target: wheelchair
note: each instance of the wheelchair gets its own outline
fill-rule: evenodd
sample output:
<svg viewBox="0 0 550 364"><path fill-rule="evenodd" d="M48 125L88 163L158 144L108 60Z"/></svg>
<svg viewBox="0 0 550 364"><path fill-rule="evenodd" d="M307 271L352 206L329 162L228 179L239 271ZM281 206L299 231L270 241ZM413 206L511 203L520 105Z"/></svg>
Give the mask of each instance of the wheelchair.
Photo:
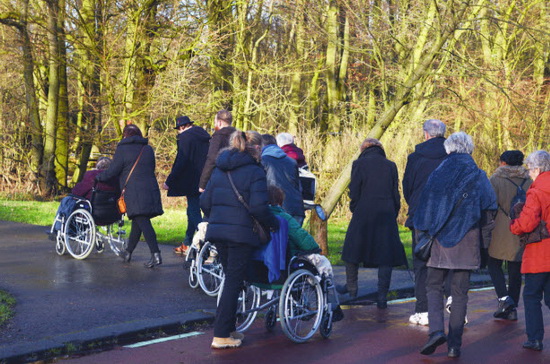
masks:
<svg viewBox="0 0 550 364"><path fill-rule="evenodd" d="M189 284L192 288L196 288L200 285L201 289L208 295L213 297L217 295L220 289L224 277L221 262L217 253L217 248L211 243L204 240L207 223L204 222L199 224L198 230L193 237L193 241L189 249L185 260L189 265Z"/></svg>
<svg viewBox="0 0 550 364"><path fill-rule="evenodd" d="M69 210L65 213L58 211L50 230L49 235L54 238L56 253L61 256L68 252L74 258L80 260L86 259L91 253L94 247L100 253L104 251L105 244L108 244L111 250L118 256L126 247L124 224L123 216L120 215L116 209L116 204L111 201L106 204L93 206L89 200L75 195L70 195L63 200L62 204L66 203ZM116 201L114 194L108 198Z"/></svg>
<svg viewBox="0 0 550 364"><path fill-rule="evenodd" d="M323 338L328 338L332 333L334 313L339 307L338 296L331 278L318 272L315 266L303 257L292 257L288 266L282 285L266 283L267 279L256 282L245 283L240 293L238 301L236 331L243 332L251 326L260 311L267 309L264 317L266 330L272 331L276 324L278 316L284 333L292 342L301 343L308 341L318 330ZM222 293L223 287L218 294L218 304Z"/></svg>

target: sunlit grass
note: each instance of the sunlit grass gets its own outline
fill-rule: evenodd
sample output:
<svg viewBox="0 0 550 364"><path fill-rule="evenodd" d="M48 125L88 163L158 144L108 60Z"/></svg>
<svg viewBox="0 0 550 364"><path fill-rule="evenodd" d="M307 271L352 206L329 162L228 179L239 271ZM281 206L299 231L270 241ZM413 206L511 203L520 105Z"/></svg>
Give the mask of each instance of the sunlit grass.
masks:
<svg viewBox="0 0 550 364"><path fill-rule="evenodd" d="M16 201L12 200L0 199L0 220L12 221L40 225L51 225L60 202ZM187 217L185 209L182 203L181 207L170 207L164 209L164 214L153 219L152 222L156 232L159 243L173 245L179 245L184 238L187 225ZM341 253L349 221L345 219L331 219L328 226L328 237L329 253L328 257L332 264L342 265ZM405 248L406 254L411 264L411 235L408 229L400 226L400 236ZM129 221L126 221L127 227L129 231Z"/></svg>
<svg viewBox="0 0 550 364"><path fill-rule="evenodd" d="M13 306L14 308L16 302L15 298L14 298L6 292L0 290L0 327L8 320L13 316Z"/></svg>

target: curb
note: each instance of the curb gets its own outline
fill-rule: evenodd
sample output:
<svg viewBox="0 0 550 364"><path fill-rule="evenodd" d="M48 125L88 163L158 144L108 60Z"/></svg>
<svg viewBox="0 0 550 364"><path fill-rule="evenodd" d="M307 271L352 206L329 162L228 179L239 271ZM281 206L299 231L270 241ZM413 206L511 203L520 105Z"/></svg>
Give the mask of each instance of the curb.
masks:
<svg viewBox="0 0 550 364"><path fill-rule="evenodd" d="M95 328L88 331L61 335L38 341L4 347L0 347L0 364L24 363L49 360L69 355L82 354L98 351L161 336L180 334L193 331L196 327L214 323L214 312L202 311L181 314L159 319L150 319Z"/></svg>

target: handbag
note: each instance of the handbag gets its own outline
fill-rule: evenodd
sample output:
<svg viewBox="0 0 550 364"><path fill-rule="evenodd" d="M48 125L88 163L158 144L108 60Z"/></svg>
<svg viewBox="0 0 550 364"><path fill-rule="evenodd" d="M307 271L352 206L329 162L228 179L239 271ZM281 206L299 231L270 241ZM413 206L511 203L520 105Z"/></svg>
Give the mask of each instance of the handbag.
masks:
<svg viewBox="0 0 550 364"><path fill-rule="evenodd" d="M528 244L540 242L544 239L550 238L550 234L546 222L541 218L540 222L534 230L530 232L519 235L520 243L523 247ZM525 203L516 203L513 208L514 216L518 217L523 209Z"/></svg>
<svg viewBox="0 0 550 364"><path fill-rule="evenodd" d="M258 236L261 244L264 245L268 243L271 239L271 235L270 231L261 224L251 213L250 208L242 196L238 191L232 179L231 174L228 170L227 175L230 183L234 192L238 199L248 211L250 216L252 219L253 230Z"/></svg>
<svg viewBox="0 0 550 364"><path fill-rule="evenodd" d="M428 233L421 231L418 237L418 242L414 250L414 254L416 258L422 261L428 261L431 256L431 250L436 237L442 230L447 224L450 219L460 204L460 203L469 195L465 192L454 206L451 212L444 223L435 234L431 237Z"/></svg>
<svg viewBox="0 0 550 364"><path fill-rule="evenodd" d="M136 160L133 165L131 170L127 177L123 188L122 189L121 194L117 201L117 207L120 214L124 214L127 212L127 208L124 197L126 186L136 166L140 159L143 152L145 146L143 146Z"/></svg>

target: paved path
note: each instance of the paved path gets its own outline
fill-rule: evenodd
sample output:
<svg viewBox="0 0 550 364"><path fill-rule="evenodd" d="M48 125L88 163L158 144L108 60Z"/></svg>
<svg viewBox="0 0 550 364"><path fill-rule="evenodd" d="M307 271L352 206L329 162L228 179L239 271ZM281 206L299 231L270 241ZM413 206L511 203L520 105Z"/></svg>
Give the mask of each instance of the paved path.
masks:
<svg viewBox="0 0 550 364"><path fill-rule="evenodd" d="M62 352L69 345L73 346L90 345L98 341L117 341L132 340L138 335L148 332L160 330L173 332L182 331L182 326L199 321L212 321L216 300L188 287L188 273L183 268L183 258L173 254L171 246L161 246L164 264L154 269L145 269L142 264L150 258L146 243L140 242L130 264L124 264L107 248L103 254L94 253L84 261L76 260L67 255L59 257L54 250L54 243L48 240L45 233L47 227L0 221L0 288L9 291L17 300L15 316L7 326L0 331L0 358L18 357L25 358L33 353ZM376 269L361 269L359 294L363 304L376 293L377 273ZM394 270L391 287L395 297L411 294L413 283L411 274L405 270ZM336 283L345 283L345 273L343 267L335 267ZM474 275L473 279L479 282L489 279L486 275Z"/></svg>
<svg viewBox="0 0 550 364"><path fill-rule="evenodd" d="M468 311L469 324L465 326L461 359L451 359L447 357L447 345L440 346L432 356L419 355L419 349L427 340L428 327L407 324L408 317L413 307L413 303L390 304L387 310L379 310L375 306L355 307L344 310L346 319L335 324L333 332L329 339L324 339L318 334L305 344L293 344L283 333L278 324L273 333L267 332L263 326L263 319L257 319L253 327L246 332L245 340L241 348L225 350L213 350L209 347L213 334L211 330L202 331L200 335L137 348L118 347L114 350L78 358L74 357L62 362L69 364L124 363L140 364L159 363L260 363L264 364L293 363L336 363L340 364L355 363L385 364L390 363L479 363L484 364L521 363L530 364L550 362L550 339L545 340L546 349L541 352L534 352L520 347L525 340L523 309L519 310L519 320L515 322L493 319L492 313L495 308L494 291L470 292ZM550 310L544 309L545 330L550 332Z"/></svg>

